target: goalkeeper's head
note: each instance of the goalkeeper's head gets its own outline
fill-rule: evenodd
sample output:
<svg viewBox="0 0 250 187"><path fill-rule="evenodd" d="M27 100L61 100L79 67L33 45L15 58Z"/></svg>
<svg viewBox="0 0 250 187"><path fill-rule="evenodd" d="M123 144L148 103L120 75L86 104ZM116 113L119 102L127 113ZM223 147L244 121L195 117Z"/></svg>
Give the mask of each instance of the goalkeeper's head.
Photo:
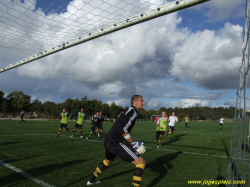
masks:
<svg viewBox="0 0 250 187"><path fill-rule="evenodd" d="M143 108L143 106L145 103L142 96L140 95L133 95L131 98L131 105L133 106L138 110L142 108Z"/></svg>

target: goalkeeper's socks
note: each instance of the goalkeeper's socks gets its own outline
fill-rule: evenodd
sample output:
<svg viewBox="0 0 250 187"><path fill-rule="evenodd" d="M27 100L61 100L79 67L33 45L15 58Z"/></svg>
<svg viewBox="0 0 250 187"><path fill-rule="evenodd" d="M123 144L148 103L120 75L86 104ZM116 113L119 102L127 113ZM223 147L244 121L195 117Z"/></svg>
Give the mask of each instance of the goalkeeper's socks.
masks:
<svg viewBox="0 0 250 187"><path fill-rule="evenodd" d="M136 187L139 187L142 180L142 177L145 166L144 164L137 164L135 169L134 172L133 181L132 185Z"/></svg>
<svg viewBox="0 0 250 187"><path fill-rule="evenodd" d="M90 180L88 180L92 183L94 183L95 179L104 171L109 164L104 160L104 161L99 164L96 169L92 175Z"/></svg>

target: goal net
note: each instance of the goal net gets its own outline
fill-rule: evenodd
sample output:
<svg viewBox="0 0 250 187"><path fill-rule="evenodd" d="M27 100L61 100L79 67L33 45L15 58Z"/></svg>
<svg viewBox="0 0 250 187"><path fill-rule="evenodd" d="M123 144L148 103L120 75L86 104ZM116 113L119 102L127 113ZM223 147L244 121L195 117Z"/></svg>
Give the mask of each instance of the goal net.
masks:
<svg viewBox="0 0 250 187"><path fill-rule="evenodd" d="M250 107L249 102L250 98L247 94L248 86L248 77L250 65L249 63L250 57L249 59L250 51L249 45L250 39L249 41L250 29L250 0L246 0L247 4L246 5L246 20L244 40L245 45L243 50L243 54L242 63L240 70L240 75L239 86L237 92L236 108L232 133L231 140L231 144L229 156L229 165L228 170L229 178L231 182L228 186L246 187L250 185L250 144L249 140L250 132L249 113L250 111L246 109Z"/></svg>
<svg viewBox="0 0 250 187"><path fill-rule="evenodd" d="M35 60L90 40L142 22L173 12L208 1L209 0L142 0L138 1L132 0L4 0L0 2L0 55L0 73Z"/></svg>

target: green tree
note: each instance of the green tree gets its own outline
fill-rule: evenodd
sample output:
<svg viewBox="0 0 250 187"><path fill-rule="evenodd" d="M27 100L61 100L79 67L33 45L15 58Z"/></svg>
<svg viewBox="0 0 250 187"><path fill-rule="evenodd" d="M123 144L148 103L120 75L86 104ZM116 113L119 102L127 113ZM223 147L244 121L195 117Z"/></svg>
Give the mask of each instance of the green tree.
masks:
<svg viewBox="0 0 250 187"><path fill-rule="evenodd" d="M31 103L30 108L30 110L33 112L41 112L42 108L41 105L42 107L42 102L40 100L36 99Z"/></svg>
<svg viewBox="0 0 250 187"><path fill-rule="evenodd" d="M9 100L10 106L12 110L12 112L15 112L19 110L27 110L30 105L30 98L31 98L30 96L25 94L21 91L17 92L18 91L16 91L9 93L7 97Z"/></svg>
<svg viewBox="0 0 250 187"><path fill-rule="evenodd" d="M5 114L9 112L9 107L8 100L6 99L4 99L1 105L1 109Z"/></svg>
<svg viewBox="0 0 250 187"><path fill-rule="evenodd" d="M110 107L111 114L111 118L117 118L118 115L124 110L123 107L122 107L118 105L117 105L113 102Z"/></svg>

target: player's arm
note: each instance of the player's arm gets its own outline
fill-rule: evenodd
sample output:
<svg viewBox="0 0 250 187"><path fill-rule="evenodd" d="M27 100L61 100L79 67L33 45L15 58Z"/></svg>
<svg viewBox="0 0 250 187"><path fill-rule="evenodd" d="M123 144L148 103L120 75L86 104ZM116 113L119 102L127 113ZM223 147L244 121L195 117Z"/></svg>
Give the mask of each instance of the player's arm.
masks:
<svg viewBox="0 0 250 187"><path fill-rule="evenodd" d="M121 135L125 138L123 139L126 139L126 141L129 141L127 142L132 143L134 140L133 139L128 132Z"/></svg>
<svg viewBox="0 0 250 187"><path fill-rule="evenodd" d="M84 113L84 120L83 118L84 122L83 120L83 125L86 125L86 113Z"/></svg>
<svg viewBox="0 0 250 187"><path fill-rule="evenodd" d="M58 120L60 120L62 116L61 113L58 118Z"/></svg>
<svg viewBox="0 0 250 187"><path fill-rule="evenodd" d="M143 154L146 150L145 151L145 146L143 145L144 143L133 139L129 133L128 130L129 126L131 125L133 120L135 120L135 119L137 115L135 111L133 110L129 111L131 112L126 113L124 117L124 121L122 121L127 123L123 123L123 129L124 133L122 135L126 141L128 141L139 154Z"/></svg>

